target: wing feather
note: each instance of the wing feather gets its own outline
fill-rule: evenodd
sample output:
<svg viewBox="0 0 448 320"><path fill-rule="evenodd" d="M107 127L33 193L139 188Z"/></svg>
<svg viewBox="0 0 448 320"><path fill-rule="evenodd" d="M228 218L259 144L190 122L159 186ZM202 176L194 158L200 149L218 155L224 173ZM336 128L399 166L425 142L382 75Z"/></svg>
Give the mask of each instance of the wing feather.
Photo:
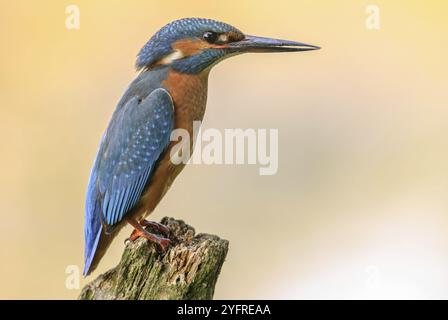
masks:
<svg viewBox="0 0 448 320"><path fill-rule="evenodd" d="M165 89L160 88L153 91L141 102L138 97L131 97L124 106L116 110L102 140L91 174L87 193L86 206L85 237L86 241L85 260L85 274L89 270L103 225L108 228L114 226L123 220L124 216L137 204L144 189L150 179L158 159L169 144L170 136L174 123L174 112L172 98Z"/></svg>
<svg viewBox="0 0 448 320"><path fill-rule="evenodd" d="M101 193L105 195L102 205L108 209L102 211L102 219L108 226L112 226L120 222L124 216L138 201L148 181L157 161L169 142L169 138L173 127L173 109L172 100L167 91L163 89L157 89L140 103L134 99L122 109L121 123L114 128L114 140L110 142L104 153L98 176Z"/></svg>

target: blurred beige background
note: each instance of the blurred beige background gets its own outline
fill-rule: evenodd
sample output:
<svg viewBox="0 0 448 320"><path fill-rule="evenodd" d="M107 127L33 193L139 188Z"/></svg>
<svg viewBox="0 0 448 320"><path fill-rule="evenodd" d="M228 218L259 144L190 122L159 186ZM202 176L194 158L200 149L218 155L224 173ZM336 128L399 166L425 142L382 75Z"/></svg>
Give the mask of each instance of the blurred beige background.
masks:
<svg viewBox="0 0 448 320"><path fill-rule="evenodd" d="M156 30L171 20L189 16L210 17L233 24L247 33L301 41L323 46L319 52L276 55L246 55L230 59L217 66L211 73L208 108L204 126L221 128L279 128L279 173L274 176L258 176L258 166L188 166L151 218L158 220L165 215L184 219L199 231L217 234L231 242L230 251L216 289L216 298L448 298L448 158L447 1L372 1L354 0L332 1L89 1L14 1L0 0L0 100L0 216L0 298L75 298L80 291L66 289L66 267L83 263L83 209L86 184L99 139L120 96L136 74L133 68L136 53ZM94 276L113 266L119 259L129 227L113 245ZM77 4L81 11L81 30L66 30L65 9L68 4ZM365 26L367 4L377 4L381 11L381 30L368 30Z"/></svg>

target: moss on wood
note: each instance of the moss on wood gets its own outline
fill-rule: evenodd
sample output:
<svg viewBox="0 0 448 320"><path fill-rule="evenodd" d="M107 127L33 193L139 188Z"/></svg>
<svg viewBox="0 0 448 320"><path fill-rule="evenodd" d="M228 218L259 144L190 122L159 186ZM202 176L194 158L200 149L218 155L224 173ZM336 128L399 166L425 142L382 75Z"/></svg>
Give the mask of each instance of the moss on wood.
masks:
<svg viewBox="0 0 448 320"><path fill-rule="evenodd" d="M165 299L212 299L217 279L228 250L228 242L214 235L200 234L195 235L195 229L180 220L164 217L161 222L169 227L172 244L166 253L160 254L154 244L150 244L144 239L139 239L132 243L127 243L120 262L116 267L99 276L84 287L78 299L87 300L114 299L138 299L142 300ZM151 232L156 231L146 227Z"/></svg>

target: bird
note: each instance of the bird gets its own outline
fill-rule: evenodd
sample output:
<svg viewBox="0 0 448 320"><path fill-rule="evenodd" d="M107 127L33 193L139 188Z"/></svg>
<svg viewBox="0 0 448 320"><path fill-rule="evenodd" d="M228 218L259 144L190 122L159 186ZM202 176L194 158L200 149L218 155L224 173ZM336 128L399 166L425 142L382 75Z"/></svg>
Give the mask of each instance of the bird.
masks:
<svg viewBox="0 0 448 320"><path fill-rule="evenodd" d="M133 241L140 237L147 239L150 243L154 243L160 252L166 252L170 244L169 238L164 236L169 232L168 227L156 222L146 220L147 216L152 213L186 164L174 164L170 159L170 152L176 143L170 140L170 133L176 129L185 129L193 140L193 121L202 121L206 107L208 79L211 68L226 58L245 53L280 52L295 52L316 50L320 47L299 42L247 35L235 27L223 22L204 18L183 18L169 23L154 34L138 53L135 66L139 73L126 90L118 103L100 143L91 171L86 193L84 233L85 243L83 276L87 276L95 270L114 238L125 225L130 224L134 229L129 239ZM146 226L153 226L158 234L147 231Z"/></svg>

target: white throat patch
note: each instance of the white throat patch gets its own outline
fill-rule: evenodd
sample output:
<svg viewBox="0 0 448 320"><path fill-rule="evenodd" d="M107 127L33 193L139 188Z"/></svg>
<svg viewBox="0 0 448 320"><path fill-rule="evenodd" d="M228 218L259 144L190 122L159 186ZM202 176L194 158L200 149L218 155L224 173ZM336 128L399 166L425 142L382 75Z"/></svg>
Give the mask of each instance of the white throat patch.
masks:
<svg viewBox="0 0 448 320"><path fill-rule="evenodd" d="M182 59L184 56L183 52L182 52L179 50L175 50L161 59L159 63L164 65L169 64L176 60Z"/></svg>

